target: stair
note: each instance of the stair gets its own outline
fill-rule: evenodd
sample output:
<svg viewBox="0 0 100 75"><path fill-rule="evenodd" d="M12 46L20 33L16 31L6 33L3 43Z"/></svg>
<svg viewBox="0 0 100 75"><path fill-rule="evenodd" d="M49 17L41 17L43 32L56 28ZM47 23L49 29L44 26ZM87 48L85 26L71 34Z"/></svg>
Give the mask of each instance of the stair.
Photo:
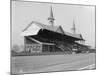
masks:
<svg viewBox="0 0 100 75"><path fill-rule="evenodd" d="M63 45L57 45L57 47L61 49L64 53L69 54L67 53L72 53L72 50L70 48Z"/></svg>

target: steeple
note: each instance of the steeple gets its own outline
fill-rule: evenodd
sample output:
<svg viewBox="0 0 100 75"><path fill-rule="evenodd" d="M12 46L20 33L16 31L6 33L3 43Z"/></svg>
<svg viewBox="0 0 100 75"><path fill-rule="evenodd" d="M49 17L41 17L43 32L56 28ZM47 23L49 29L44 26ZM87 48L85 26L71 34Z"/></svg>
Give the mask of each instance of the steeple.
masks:
<svg viewBox="0 0 100 75"><path fill-rule="evenodd" d="M76 29L74 19L73 22L73 27L71 29L73 34L76 34Z"/></svg>
<svg viewBox="0 0 100 75"><path fill-rule="evenodd" d="M49 24L53 26L54 24L54 20L55 20L53 16L52 6L51 5L50 16L48 17L49 23Z"/></svg>

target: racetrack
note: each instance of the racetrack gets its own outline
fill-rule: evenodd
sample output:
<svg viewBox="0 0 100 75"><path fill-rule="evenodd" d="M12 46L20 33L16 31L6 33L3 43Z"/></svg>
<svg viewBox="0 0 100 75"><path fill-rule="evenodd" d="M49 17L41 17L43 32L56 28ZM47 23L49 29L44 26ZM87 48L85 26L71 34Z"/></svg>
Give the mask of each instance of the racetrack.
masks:
<svg viewBox="0 0 100 75"><path fill-rule="evenodd" d="M11 68L11 70L13 74L24 73L30 73L45 72L58 71L62 71L75 70L90 69L95 69L95 66L92 68L87 68L87 66L92 65L94 64L95 65L95 57L95 53L89 53L87 54L77 54L61 55L53 55L37 56L24 56L12 57L11 60L12 58L11 63L12 61L11 65L12 63Z"/></svg>

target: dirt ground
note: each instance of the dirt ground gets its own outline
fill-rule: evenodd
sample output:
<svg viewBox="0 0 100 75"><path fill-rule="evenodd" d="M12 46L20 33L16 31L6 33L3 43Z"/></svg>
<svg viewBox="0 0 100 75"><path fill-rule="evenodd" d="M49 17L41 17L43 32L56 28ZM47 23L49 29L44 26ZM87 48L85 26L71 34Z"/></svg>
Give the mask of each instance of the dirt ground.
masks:
<svg viewBox="0 0 100 75"><path fill-rule="evenodd" d="M44 55L40 56L25 56L11 57L11 71L13 74L26 73L31 73L44 72L59 71L65 71L74 70L78 70L87 66L95 64L95 53L88 53L86 54L78 54L62 55L48 55L42 56Z"/></svg>

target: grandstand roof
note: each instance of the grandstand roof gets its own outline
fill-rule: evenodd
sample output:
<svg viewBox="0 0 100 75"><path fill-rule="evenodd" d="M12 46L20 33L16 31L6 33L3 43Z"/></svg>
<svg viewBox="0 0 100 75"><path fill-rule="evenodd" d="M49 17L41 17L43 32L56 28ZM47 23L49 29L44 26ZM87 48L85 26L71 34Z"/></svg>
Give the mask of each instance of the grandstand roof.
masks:
<svg viewBox="0 0 100 75"><path fill-rule="evenodd" d="M74 34L67 32L65 32L61 26L56 26L46 25L39 22L33 21L23 30L22 34L23 36L36 35L40 29L44 29L55 32L63 34L69 36L79 39L83 40L82 35L78 34Z"/></svg>

